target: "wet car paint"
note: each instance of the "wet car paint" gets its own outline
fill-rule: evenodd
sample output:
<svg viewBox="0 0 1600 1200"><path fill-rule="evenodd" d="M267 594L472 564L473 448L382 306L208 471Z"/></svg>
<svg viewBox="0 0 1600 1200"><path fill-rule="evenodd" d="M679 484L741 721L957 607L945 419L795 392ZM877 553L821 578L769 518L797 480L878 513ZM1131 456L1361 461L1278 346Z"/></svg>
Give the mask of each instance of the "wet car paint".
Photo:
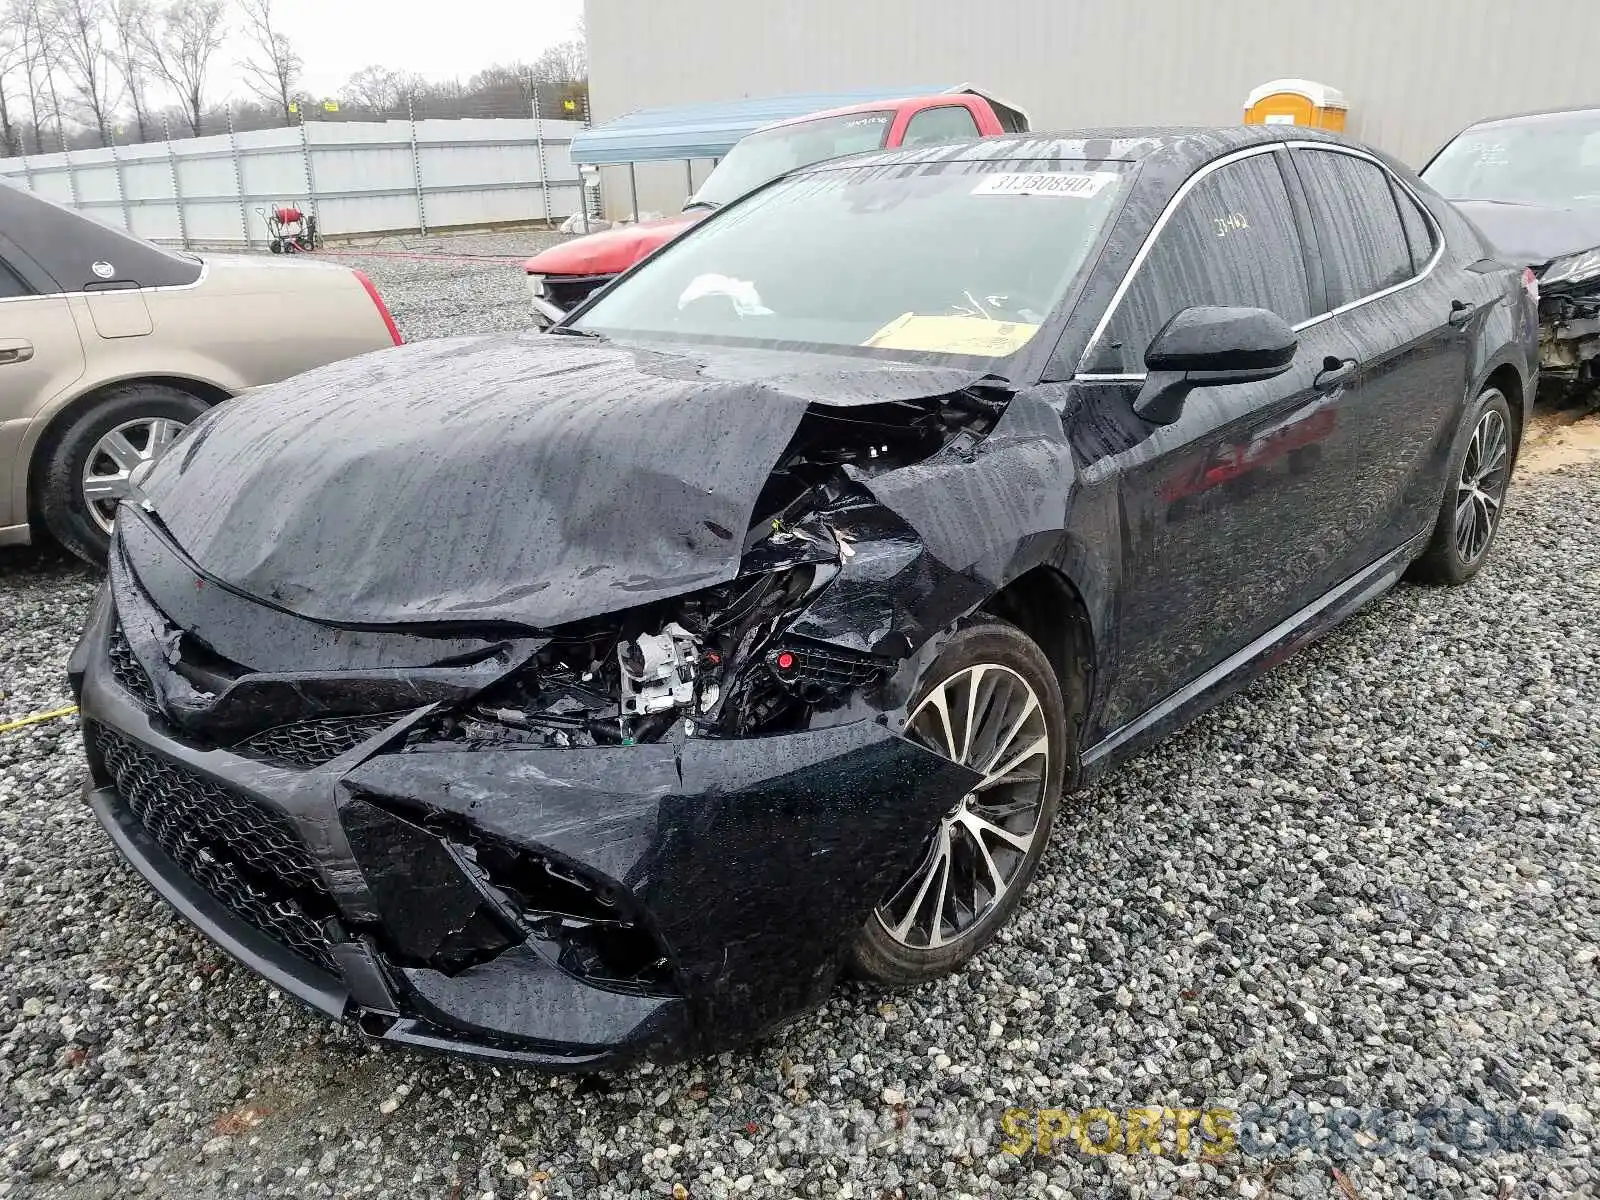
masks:
<svg viewBox="0 0 1600 1200"><path fill-rule="evenodd" d="M984 607L1029 620L1062 679L1088 775L1236 688L1394 582L1419 548L1443 489L1442 470L1461 410L1488 379L1514 379L1513 406L1532 403L1531 355L1514 277L1474 267L1482 245L1449 206L1422 192L1446 239L1442 259L1411 287L1302 329L1297 373L1276 381L1192 392L1177 422L1155 427L1131 412L1142 380L1080 377L1076 366L1119 281L1177 189L1203 164L1283 136L1260 130L1008 142L919 153L1037 158L1053 153L1141 159L1139 183L1101 240L1098 268L1084 276L1002 378L992 362L934 367L786 348L625 346L536 334L409 347L307 375L206 420L149 480L147 510L119 523L111 587L73 660L89 737L93 804L121 848L160 889L180 891L182 869L132 836L96 727L289 818L317 862L338 917L328 948L338 968L290 990L355 1017L374 1036L554 1067L595 1067L639 1053L695 1053L754 1036L817 1003L836 978L844 946L972 775L899 736L919 673L954 631ZM452 725L450 714L541 667L562 622L613 619L752 577L812 571L806 591L743 656L699 665L730 685L639 744L536 745ZM658 946L666 971L641 984L577 970L468 850L481 837L611 900L629 937ZM758 675L776 647L835 652L866 682L800 708L781 731L733 732L734 684ZM250 746L281 724L364 714L389 717L371 737L304 771L268 764ZM843 458L766 524L767 490L816 447ZM132 700L108 664L117 620L153 698ZM196 918L232 949L250 940L237 913L213 907ZM1314 382L1329 357L1368 364L1353 384L1319 391ZM876 452L887 412L929 431ZM427 914L404 902L407 866L434 904ZM1456 298L1476 305L1465 328L1444 322ZM244 952L282 977L297 965Z"/></svg>

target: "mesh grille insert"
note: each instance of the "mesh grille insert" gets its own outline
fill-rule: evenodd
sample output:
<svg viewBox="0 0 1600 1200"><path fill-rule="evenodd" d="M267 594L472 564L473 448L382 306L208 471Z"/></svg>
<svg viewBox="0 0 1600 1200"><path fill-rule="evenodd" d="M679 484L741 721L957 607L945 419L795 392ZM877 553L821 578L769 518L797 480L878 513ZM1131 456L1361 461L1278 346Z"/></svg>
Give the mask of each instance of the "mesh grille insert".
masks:
<svg viewBox="0 0 1600 1200"><path fill-rule="evenodd" d="M253 735L233 748L237 753L290 766L309 768L322 765L345 753L379 733L396 719L394 714L315 719L293 722Z"/></svg>
<svg viewBox="0 0 1600 1200"><path fill-rule="evenodd" d="M108 656L113 676L118 686L145 708L153 711L156 707L156 700L153 688L147 676L132 652L121 624L117 622L113 627L108 649Z"/></svg>
<svg viewBox="0 0 1600 1200"><path fill-rule="evenodd" d="M234 914L301 957L331 973L337 973L323 924L335 914L333 905L310 856L286 819L246 796L213 783L176 764L157 757L122 736L100 726L92 726L92 735L116 791L163 850L193 879Z"/></svg>

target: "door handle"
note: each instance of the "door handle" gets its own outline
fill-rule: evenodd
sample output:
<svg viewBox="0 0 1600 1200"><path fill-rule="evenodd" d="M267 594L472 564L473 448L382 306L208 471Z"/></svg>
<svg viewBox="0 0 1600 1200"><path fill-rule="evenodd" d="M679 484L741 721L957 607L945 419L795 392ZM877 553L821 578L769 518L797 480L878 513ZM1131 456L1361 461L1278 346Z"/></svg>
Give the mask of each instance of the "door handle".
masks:
<svg viewBox="0 0 1600 1200"><path fill-rule="evenodd" d="M1324 359L1322 371L1315 377L1314 384L1315 389L1320 392L1329 392L1346 384L1355 374L1359 366L1356 359L1340 359L1330 356Z"/></svg>
<svg viewBox="0 0 1600 1200"><path fill-rule="evenodd" d="M1455 328L1463 328L1470 321L1477 310L1477 306L1458 300L1453 300L1447 323Z"/></svg>
<svg viewBox="0 0 1600 1200"><path fill-rule="evenodd" d="M25 362L31 359L34 354L34 348L31 343L24 341L6 341L0 343L0 365Z"/></svg>

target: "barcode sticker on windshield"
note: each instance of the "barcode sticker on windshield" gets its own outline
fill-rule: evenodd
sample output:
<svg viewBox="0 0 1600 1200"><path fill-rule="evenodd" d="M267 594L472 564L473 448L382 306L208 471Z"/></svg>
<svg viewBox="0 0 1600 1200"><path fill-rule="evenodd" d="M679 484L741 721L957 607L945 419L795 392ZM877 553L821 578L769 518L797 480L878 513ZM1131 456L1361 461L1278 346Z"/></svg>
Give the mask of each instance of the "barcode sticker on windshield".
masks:
<svg viewBox="0 0 1600 1200"><path fill-rule="evenodd" d="M1076 198L1091 198L1121 177L1115 172L1054 173L994 173L986 175L972 190L972 195L1046 195Z"/></svg>

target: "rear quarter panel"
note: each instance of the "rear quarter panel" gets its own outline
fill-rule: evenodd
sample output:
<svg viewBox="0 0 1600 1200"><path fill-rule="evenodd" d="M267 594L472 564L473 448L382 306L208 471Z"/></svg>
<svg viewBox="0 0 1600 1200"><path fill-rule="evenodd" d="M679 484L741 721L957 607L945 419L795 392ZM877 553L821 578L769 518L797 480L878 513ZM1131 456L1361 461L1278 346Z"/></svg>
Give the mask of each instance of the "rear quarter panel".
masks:
<svg viewBox="0 0 1600 1200"><path fill-rule="evenodd" d="M139 369L206 380L231 393L278 381L308 369L393 345L386 324L357 276L347 268L326 263L220 258L208 261L207 275L193 288L151 293L147 297L154 326L153 333L136 348L103 343L118 359L117 374L129 378L130 355L137 359Z"/></svg>
<svg viewBox="0 0 1600 1200"><path fill-rule="evenodd" d="M1513 409L1520 409L1523 429L1531 416L1538 383L1539 345L1539 319L1537 303L1523 285L1523 268L1497 259L1491 246L1478 229L1453 206L1418 180L1412 181L1445 232L1451 247L1457 250L1465 275L1479 284L1488 301L1486 315L1475 329L1471 344L1470 376L1472 397L1482 390L1491 376L1504 367L1512 367L1521 379L1521 393L1506 396Z"/></svg>

